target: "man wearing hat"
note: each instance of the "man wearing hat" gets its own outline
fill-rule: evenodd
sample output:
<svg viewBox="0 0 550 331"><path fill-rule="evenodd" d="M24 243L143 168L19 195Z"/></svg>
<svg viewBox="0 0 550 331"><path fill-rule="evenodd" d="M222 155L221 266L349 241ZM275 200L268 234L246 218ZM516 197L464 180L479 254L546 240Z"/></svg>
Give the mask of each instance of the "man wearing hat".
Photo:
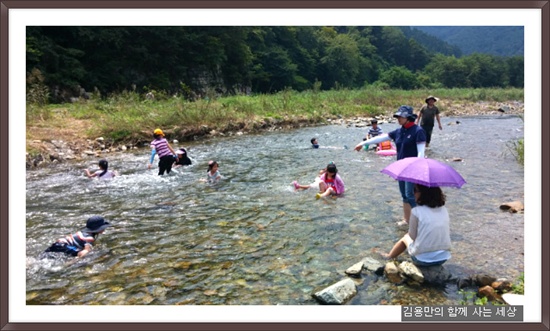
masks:
<svg viewBox="0 0 550 331"><path fill-rule="evenodd" d="M440 121L439 110L435 105L435 103L438 99L433 96L428 96L425 100L426 104L419 111L417 123L423 128L426 133L426 147L429 147L431 140L432 133L434 125L434 118L437 119L438 125L440 130L442 130L442 126Z"/></svg>
<svg viewBox="0 0 550 331"><path fill-rule="evenodd" d="M105 229L112 225L101 216L92 216L87 221L85 228L75 233L59 239L47 249L46 248L45 253L54 252L61 252L73 256L83 257L92 250L92 245L96 240L100 233L103 233Z"/></svg>
<svg viewBox="0 0 550 331"><path fill-rule="evenodd" d="M362 142L355 146L355 150L358 151L366 144L376 144L390 140L394 140L397 151L397 160L409 157L424 157L426 137L425 131L419 126L415 124L417 116L413 111L413 108L407 105L401 105L393 116L397 119L401 127L394 130L386 134L380 135ZM416 207L416 201L414 195L414 183L402 181L398 181L403 204L403 209L404 217L402 221L398 222L398 225L406 225L410 217L412 208Z"/></svg>

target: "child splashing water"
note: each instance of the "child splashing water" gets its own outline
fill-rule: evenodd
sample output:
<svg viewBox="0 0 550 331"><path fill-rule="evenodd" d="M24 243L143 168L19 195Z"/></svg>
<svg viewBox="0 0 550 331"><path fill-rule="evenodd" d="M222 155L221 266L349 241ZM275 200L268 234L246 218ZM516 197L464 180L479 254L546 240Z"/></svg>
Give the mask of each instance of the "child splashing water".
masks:
<svg viewBox="0 0 550 331"><path fill-rule="evenodd" d="M319 185L321 182L321 176L326 172L326 168L320 170L318 175L313 183L306 185L299 184L296 180L292 182L292 184L295 188L296 190L303 189L315 188L319 189Z"/></svg>
<svg viewBox="0 0 550 331"><path fill-rule="evenodd" d="M336 196L340 195L344 193L345 189L344 183L342 179L337 173L338 171L336 165L332 162L327 165L325 173L321 177L321 181L319 185L320 192L316 194L316 199L323 198L329 196Z"/></svg>
<svg viewBox="0 0 550 331"><path fill-rule="evenodd" d="M92 174L88 169L85 169L85 171L86 175L90 178L98 177L100 179L111 179L115 177L116 176L115 172L111 171L108 170L108 162L104 159L103 159L99 161L98 165L100 169L101 170L98 170Z"/></svg>
<svg viewBox="0 0 550 331"><path fill-rule="evenodd" d="M82 257L89 253L92 249L92 245L97 239L99 235L104 232L107 227L112 225L100 216L92 216L87 221L85 228L73 234L71 234L59 239L43 252L42 257L50 257L49 253L64 253L71 256Z"/></svg>

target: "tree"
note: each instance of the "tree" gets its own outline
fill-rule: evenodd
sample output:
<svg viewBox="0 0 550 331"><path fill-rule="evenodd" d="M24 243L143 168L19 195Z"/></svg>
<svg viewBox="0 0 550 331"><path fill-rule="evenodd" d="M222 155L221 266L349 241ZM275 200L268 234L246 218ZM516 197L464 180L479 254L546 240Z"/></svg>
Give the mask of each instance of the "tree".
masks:
<svg viewBox="0 0 550 331"><path fill-rule="evenodd" d="M436 54L430 63L425 68L423 71L424 74L433 77L435 81L439 82L448 88L463 87L469 87L468 76L468 69L463 63L453 56L449 57L440 54Z"/></svg>
<svg viewBox="0 0 550 331"><path fill-rule="evenodd" d="M508 76L508 84L513 87L524 88L524 56L515 56L507 59L506 61Z"/></svg>
<svg viewBox="0 0 550 331"><path fill-rule="evenodd" d="M479 88L480 87L504 87L507 82L507 69L504 62L495 56L477 53L461 58L460 60L468 70L467 79L469 83L469 87Z"/></svg>
<svg viewBox="0 0 550 331"><path fill-rule="evenodd" d="M320 69L323 73L320 75L325 86L328 87L334 87L337 83L345 87L354 87L358 85L357 79L360 71L361 57L359 49L354 39L349 34L337 34L332 37L330 35L324 39L324 52L320 59Z"/></svg>
<svg viewBox="0 0 550 331"><path fill-rule="evenodd" d="M399 67L394 66L387 70L381 73L380 77L380 81L387 84L390 88L401 89L407 90L416 88L418 84L415 75L409 70L403 66Z"/></svg>

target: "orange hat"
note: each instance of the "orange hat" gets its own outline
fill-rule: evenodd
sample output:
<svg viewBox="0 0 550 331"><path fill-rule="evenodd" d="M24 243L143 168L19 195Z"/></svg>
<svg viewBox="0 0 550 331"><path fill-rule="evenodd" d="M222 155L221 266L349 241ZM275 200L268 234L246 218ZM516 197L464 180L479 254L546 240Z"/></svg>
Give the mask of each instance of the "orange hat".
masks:
<svg viewBox="0 0 550 331"><path fill-rule="evenodd" d="M156 135L160 135L164 136L164 135L163 131L159 128L158 128L154 130L154 134Z"/></svg>

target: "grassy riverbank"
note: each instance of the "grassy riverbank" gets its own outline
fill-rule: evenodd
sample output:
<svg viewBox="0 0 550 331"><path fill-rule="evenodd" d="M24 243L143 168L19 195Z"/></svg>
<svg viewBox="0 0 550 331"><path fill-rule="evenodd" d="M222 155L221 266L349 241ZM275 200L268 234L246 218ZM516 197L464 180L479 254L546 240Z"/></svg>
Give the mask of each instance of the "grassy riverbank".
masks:
<svg viewBox="0 0 550 331"><path fill-rule="evenodd" d="M169 138L183 141L208 134L214 130L219 132L260 130L273 124L285 126L312 125L321 124L332 118L368 117L380 115L391 115L401 104L409 104L418 112L428 94L441 98L437 105L444 116L482 113L488 110L497 111L494 107L490 109L474 109L473 105L479 102L504 103L514 101L523 103L524 93L523 89L447 89L406 91L402 90L382 90L371 88L356 90L338 90L324 91L314 90L303 92L288 90L272 95L218 97L214 95L192 102L182 98L157 93L153 101L138 93L126 92L106 98L94 96L90 99L75 103L43 105L27 104L27 152L32 153L35 149L31 141L57 139L71 141L82 139L94 139L100 136L107 140L118 143L149 140L154 129L159 127L169 134Z"/></svg>

